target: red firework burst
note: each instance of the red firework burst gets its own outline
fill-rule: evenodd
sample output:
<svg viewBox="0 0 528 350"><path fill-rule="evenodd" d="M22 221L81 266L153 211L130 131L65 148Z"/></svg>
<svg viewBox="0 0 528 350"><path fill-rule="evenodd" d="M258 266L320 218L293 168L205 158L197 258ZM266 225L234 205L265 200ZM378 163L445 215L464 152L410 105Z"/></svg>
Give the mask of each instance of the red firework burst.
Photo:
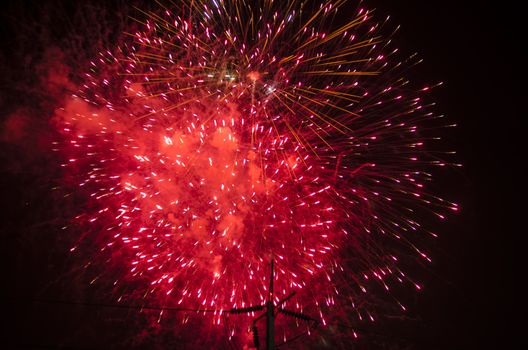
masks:
<svg viewBox="0 0 528 350"><path fill-rule="evenodd" d="M300 296L289 308L316 311L324 324L327 316L323 310L335 310L336 299L344 299L360 318L373 318L365 301L371 284L377 284L388 290L393 283L408 283L420 289L399 267L398 253L410 249L423 259L430 259L413 241L414 232L428 232L418 223L423 207L443 218L444 211L458 207L426 192L423 185L432 178L427 171L431 165L444 166L421 149L429 137L420 132L419 126L437 118L401 75L402 65L388 39L382 39L382 22L374 22L370 12L360 8L349 22L336 26L331 23L345 1L331 1L315 6L299 1L265 1L257 6L241 1L213 1L184 1L180 7L143 11L121 46L102 52L86 70L82 87L57 114L57 124L67 140L61 150L67 157L67 174L89 198L76 222L85 232L73 251L88 244L98 249L94 262L110 261L109 275L117 276L115 284L122 287L118 298L155 300L163 304L220 310L264 303L266 298L271 257L277 262L276 302L295 290ZM213 320L220 323L220 311Z"/></svg>

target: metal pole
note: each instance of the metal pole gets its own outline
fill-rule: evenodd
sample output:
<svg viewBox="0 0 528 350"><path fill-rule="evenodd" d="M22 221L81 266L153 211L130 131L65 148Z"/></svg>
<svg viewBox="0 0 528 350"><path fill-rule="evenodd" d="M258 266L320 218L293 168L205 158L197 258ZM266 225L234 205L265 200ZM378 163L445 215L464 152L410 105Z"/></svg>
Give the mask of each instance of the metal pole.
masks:
<svg viewBox="0 0 528 350"><path fill-rule="evenodd" d="M274 307L272 302L268 301L267 304L267 311L266 318L267 322L266 335L266 349L269 350L274 350Z"/></svg>
<svg viewBox="0 0 528 350"><path fill-rule="evenodd" d="M268 300L266 306L266 319L267 323L266 332L266 350L274 350L275 347L274 342L274 316L273 293L274 268L274 261L272 258L271 262L270 285L269 289Z"/></svg>

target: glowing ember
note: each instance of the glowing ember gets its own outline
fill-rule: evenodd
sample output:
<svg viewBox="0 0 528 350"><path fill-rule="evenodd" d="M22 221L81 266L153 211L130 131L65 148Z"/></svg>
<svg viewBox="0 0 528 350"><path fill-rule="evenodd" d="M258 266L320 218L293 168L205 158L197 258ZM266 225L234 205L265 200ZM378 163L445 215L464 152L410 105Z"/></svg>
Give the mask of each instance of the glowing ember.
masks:
<svg viewBox="0 0 528 350"><path fill-rule="evenodd" d="M65 136L64 150L67 172L90 197L77 221L101 252L94 260L108 261L118 283L139 286L137 296L157 298L167 304L224 309L262 303L267 295L270 258L277 262L276 301L296 290L301 295L290 309L312 308L325 323L325 312L341 294L360 317L373 318L363 303L355 304L374 282L388 290L394 282L420 287L398 268L398 253L409 248L426 261L430 257L413 242L414 231L422 232L415 210L426 207L442 218L447 208L457 210L456 206L424 192L424 183L430 180L429 165L446 165L427 156L422 150L426 137L419 132L420 125L435 118L418 94L405 87L408 82L400 77L400 61L388 62L397 52L379 36L380 27L366 10L360 8L349 23L334 29L326 24L342 6L343 1L327 2L312 10L299 1L264 1L259 8L239 1L194 1L176 8L143 13L136 32L122 34L130 39L121 46L100 53L86 72L84 85L57 114L57 124Z"/></svg>

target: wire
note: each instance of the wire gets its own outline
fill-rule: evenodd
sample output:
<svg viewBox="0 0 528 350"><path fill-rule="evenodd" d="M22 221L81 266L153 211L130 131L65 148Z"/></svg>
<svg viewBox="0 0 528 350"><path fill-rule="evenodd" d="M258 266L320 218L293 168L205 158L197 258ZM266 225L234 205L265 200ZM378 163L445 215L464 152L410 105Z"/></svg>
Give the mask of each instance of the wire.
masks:
<svg viewBox="0 0 528 350"><path fill-rule="evenodd" d="M280 347L284 345L292 342L308 334L316 328L317 328L318 324L319 324L318 320L312 319L313 323L312 324L308 326L308 330L305 331L282 342L283 343L276 344L276 348Z"/></svg>
<svg viewBox="0 0 528 350"><path fill-rule="evenodd" d="M41 299L32 299L31 301L36 303L51 304L74 305L107 308L133 309L140 310L172 311L184 312L209 313L230 313L232 310L214 309L199 309L179 307L166 307L147 305L138 305L116 304L97 303L91 302L65 301L61 300ZM27 300L23 301L27 303Z"/></svg>
<svg viewBox="0 0 528 350"><path fill-rule="evenodd" d="M262 310L265 306L259 305L243 308L219 309L198 309L178 307L166 307L146 305L111 304L87 302L69 301L45 299L32 299L31 301L38 303L71 305L76 305L98 307L111 308L134 309L145 310L168 311L172 311L204 313L231 313L236 314L253 312Z"/></svg>

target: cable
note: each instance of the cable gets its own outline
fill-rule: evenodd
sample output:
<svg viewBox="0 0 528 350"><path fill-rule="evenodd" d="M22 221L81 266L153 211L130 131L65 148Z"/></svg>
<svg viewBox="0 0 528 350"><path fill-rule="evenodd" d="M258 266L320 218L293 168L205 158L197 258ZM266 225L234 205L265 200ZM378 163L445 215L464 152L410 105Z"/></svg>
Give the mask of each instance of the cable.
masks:
<svg viewBox="0 0 528 350"><path fill-rule="evenodd" d="M276 348L280 347L284 345L292 342L307 334L309 334L309 332L315 330L317 327L319 323L319 321L315 319L312 319L312 324L308 326L308 330L307 330L288 339L283 342L276 345Z"/></svg>
<svg viewBox="0 0 528 350"><path fill-rule="evenodd" d="M141 310L171 311L205 313L222 313L231 312L231 310L215 309L198 309L178 307L165 307L146 305L138 305L116 304L97 303L89 302L65 301L58 300L42 299L32 299L31 301L36 303L51 304L74 305L108 308L132 309Z"/></svg>

